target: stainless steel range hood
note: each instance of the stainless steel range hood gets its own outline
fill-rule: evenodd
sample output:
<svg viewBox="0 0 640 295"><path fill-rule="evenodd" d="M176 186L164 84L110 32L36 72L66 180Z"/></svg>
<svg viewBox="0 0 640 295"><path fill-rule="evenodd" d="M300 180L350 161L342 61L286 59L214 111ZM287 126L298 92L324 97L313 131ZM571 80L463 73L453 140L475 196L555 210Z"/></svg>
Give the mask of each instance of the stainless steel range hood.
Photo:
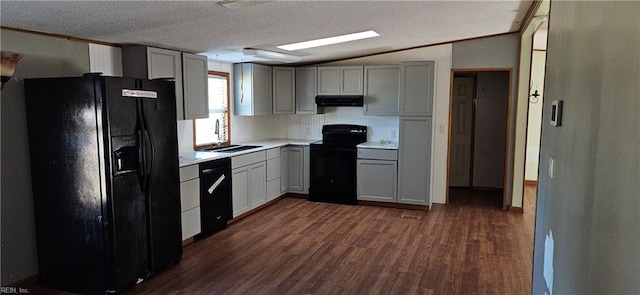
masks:
<svg viewBox="0 0 640 295"><path fill-rule="evenodd" d="M315 101L318 106L345 107L363 107L363 95L317 95Z"/></svg>

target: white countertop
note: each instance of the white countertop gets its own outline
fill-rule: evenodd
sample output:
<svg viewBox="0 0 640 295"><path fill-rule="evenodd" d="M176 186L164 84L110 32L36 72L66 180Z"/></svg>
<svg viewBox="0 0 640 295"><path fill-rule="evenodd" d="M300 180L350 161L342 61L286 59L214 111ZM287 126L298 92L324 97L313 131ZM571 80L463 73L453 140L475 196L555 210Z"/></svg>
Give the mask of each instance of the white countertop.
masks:
<svg viewBox="0 0 640 295"><path fill-rule="evenodd" d="M318 140L298 139L265 139L267 140L252 141L248 142L232 143L235 145L257 145L262 147L230 153L223 153L212 151L196 151L183 153L179 154L179 167L183 167L200 163L213 160L236 156L253 152L259 151L290 145L308 145L313 142Z"/></svg>
<svg viewBox="0 0 640 295"><path fill-rule="evenodd" d="M397 143L388 143L370 142L366 142L358 145L356 146L359 148L381 149L386 149L395 150L399 149Z"/></svg>

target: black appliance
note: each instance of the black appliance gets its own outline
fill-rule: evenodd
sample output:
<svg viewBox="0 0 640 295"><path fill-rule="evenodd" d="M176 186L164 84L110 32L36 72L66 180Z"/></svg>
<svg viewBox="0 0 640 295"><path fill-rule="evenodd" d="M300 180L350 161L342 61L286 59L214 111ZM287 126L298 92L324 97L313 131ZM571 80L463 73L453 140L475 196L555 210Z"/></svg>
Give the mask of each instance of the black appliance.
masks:
<svg viewBox="0 0 640 295"><path fill-rule="evenodd" d="M24 80L27 112L39 272L38 277L42 285L79 293L114 293L131 286L179 261L182 255L181 226L175 91L174 81L167 81L85 75L84 77L28 79Z"/></svg>
<svg viewBox="0 0 640 295"><path fill-rule="evenodd" d="M362 95L318 95L315 100L317 105L320 106L346 107L362 107L364 100Z"/></svg>
<svg viewBox="0 0 640 295"><path fill-rule="evenodd" d="M197 237L200 238L225 228L228 220L232 219L232 199L231 158L218 159L199 164L200 194L201 228L201 234Z"/></svg>
<svg viewBox="0 0 640 295"><path fill-rule="evenodd" d="M357 177L356 173L357 151L356 145L367 141L367 127L358 125L337 124L335 125L324 125L322 129L323 140L311 143L310 146L310 177L309 200L314 201L354 205L357 204Z"/></svg>

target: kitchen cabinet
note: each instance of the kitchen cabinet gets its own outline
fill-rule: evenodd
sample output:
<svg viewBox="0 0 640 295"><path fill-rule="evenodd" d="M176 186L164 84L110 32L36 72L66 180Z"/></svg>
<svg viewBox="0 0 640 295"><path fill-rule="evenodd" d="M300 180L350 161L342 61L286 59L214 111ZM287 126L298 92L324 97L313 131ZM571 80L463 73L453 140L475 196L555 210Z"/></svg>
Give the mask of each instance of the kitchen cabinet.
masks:
<svg viewBox="0 0 640 295"><path fill-rule="evenodd" d="M193 165L180 168L180 192L182 235L182 241L200 233L201 232L200 211L200 185L198 165Z"/></svg>
<svg viewBox="0 0 640 295"><path fill-rule="evenodd" d="M310 150L308 146L289 146L287 149L287 178L287 192L303 194L308 194L308 190L310 181L310 173L309 169L310 165Z"/></svg>
<svg viewBox="0 0 640 295"><path fill-rule="evenodd" d="M273 114L295 114L295 95L296 91L295 78L295 68L287 67L272 67L273 89Z"/></svg>
<svg viewBox="0 0 640 295"><path fill-rule="evenodd" d="M422 61L420 62L403 62L401 70L401 79L402 83L400 99L400 111L401 115L410 116L432 116L432 110L434 90L434 75L435 61Z"/></svg>
<svg viewBox="0 0 640 295"><path fill-rule="evenodd" d="M137 45L128 45L123 47L122 51L123 71L123 76L145 79L153 79L166 78L173 79L175 83L175 89L177 116L178 120L202 118L208 118L207 71L207 57L170 50Z"/></svg>
<svg viewBox="0 0 640 295"><path fill-rule="evenodd" d="M400 111L400 95L401 73L401 65L376 65L374 66L364 66L364 113L371 115L398 115Z"/></svg>
<svg viewBox="0 0 640 295"><path fill-rule="evenodd" d="M266 171L266 151L260 151L231 157L232 171L232 198L233 218L237 216L266 203L267 172Z"/></svg>
<svg viewBox="0 0 640 295"><path fill-rule="evenodd" d="M234 64L233 82L234 84L234 114L240 116L251 116L272 114L272 98L273 94L272 71L272 67L249 63L241 63L239 64Z"/></svg>
<svg viewBox="0 0 640 295"><path fill-rule="evenodd" d="M358 200L397 203L397 150L374 149L358 148L357 173L357 190Z"/></svg>
<svg viewBox="0 0 640 295"><path fill-rule="evenodd" d="M280 191L282 195L288 191L288 182L289 184L288 178L289 173L288 162L289 148L287 147L283 147L279 149L281 154L280 159L281 176L280 183Z"/></svg>
<svg viewBox="0 0 640 295"><path fill-rule="evenodd" d="M317 83L318 81L318 67L299 67L295 69L295 90L296 110L296 114L323 114L323 107L318 107L315 101L318 91Z"/></svg>
<svg viewBox="0 0 640 295"><path fill-rule="evenodd" d="M432 117L400 117L399 141L398 178L399 182L398 195L398 203L420 205L430 205L431 159L432 121Z"/></svg>
<svg viewBox="0 0 640 295"><path fill-rule="evenodd" d="M341 67L317 67L318 83L318 95L363 95L363 66L345 66Z"/></svg>
<svg viewBox="0 0 640 295"><path fill-rule="evenodd" d="M281 163L281 148L274 148L266 151L267 158L266 165L266 202L270 201L278 197L282 194L281 185L282 170Z"/></svg>

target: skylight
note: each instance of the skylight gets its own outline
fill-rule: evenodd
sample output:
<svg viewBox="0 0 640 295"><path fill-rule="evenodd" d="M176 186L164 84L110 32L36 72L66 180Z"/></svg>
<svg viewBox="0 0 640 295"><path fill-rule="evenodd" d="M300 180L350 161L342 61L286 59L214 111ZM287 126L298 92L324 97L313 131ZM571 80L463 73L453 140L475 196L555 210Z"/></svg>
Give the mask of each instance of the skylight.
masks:
<svg viewBox="0 0 640 295"><path fill-rule="evenodd" d="M278 46L276 47L284 50L291 51L317 47L335 44L347 42L369 38L380 36L379 34L372 30L369 31L354 33L343 35L313 40L295 43Z"/></svg>

